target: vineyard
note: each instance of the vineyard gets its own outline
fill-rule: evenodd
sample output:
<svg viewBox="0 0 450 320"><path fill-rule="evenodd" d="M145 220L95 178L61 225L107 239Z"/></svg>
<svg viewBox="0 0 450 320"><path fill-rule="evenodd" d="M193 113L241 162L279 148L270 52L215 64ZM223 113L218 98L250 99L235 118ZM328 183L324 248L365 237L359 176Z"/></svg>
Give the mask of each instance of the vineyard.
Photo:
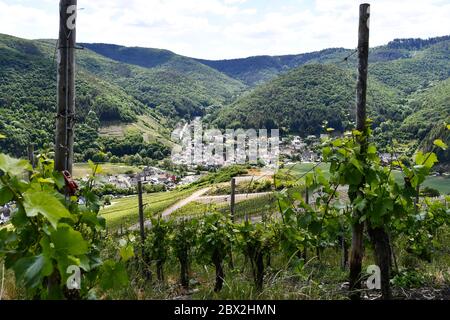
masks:
<svg viewBox="0 0 450 320"><path fill-rule="evenodd" d="M193 59L164 50L103 44L79 44L76 39L77 0L60 0L60 31L58 40L26 40L0 34L0 300L357 300L450 300L450 200L449 149L450 127L449 36L426 39L396 39L385 46L369 48L370 4L360 4L357 50L336 48L290 56L263 56L226 60ZM262 128L255 137L253 128Z"/></svg>
<svg viewBox="0 0 450 320"><path fill-rule="evenodd" d="M390 167L381 167L374 144L368 144L368 162L359 161L357 138L361 133L355 130L343 138L322 141L324 162L329 165L310 166L287 183L296 168L281 170L278 182L288 185L265 196L237 202L234 220L229 213L229 205L193 202L164 218L160 215L163 210L193 193L199 187L145 196L143 201L149 204L144 214L151 220L144 243L139 241L139 232L129 228L137 222L135 197L125 198L101 210L100 199L93 191L101 166L92 164L91 178L81 186L79 193L67 199L58 192L64 186L63 177L53 171L53 161L42 154L35 170L27 161L14 159L2 154L0 158L1 180L1 205L15 200L17 208L10 225L1 229L1 254L4 262L6 285L1 293L8 298L56 298L165 299L185 296L195 299L345 299L349 294L370 298L378 297L378 293L365 287L364 283L369 275L362 271L356 287L351 288L348 282L352 224L361 223L368 231L363 240L365 251L362 268L375 264L381 267L382 295L386 298L403 298L420 297L421 289L432 290L435 298L446 298L445 287L448 283L449 243L449 196L435 199L419 196L417 192L437 161L435 153L417 153L410 159L400 159ZM81 267L81 290L68 290L66 285L69 275L66 271L71 264ZM404 178L401 182L393 172L394 168L402 170ZM435 140L435 150L448 147L440 140ZM367 180L364 189L355 189L363 177ZM365 213L355 221L354 210L360 210ZM83 204L78 203L80 198L86 199Z"/></svg>

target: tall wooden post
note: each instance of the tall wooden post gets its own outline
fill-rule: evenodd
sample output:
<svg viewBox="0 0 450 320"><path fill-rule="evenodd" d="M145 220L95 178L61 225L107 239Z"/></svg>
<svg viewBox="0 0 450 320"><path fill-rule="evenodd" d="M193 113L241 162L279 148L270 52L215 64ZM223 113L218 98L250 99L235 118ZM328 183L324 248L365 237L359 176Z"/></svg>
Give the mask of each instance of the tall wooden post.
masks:
<svg viewBox="0 0 450 320"><path fill-rule="evenodd" d="M236 179L234 178L232 178L231 183L231 196L230 203L231 215L231 219L234 223L235 219L235 195L236 183Z"/></svg>
<svg viewBox="0 0 450 320"><path fill-rule="evenodd" d="M75 60L76 28L77 0L60 0L60 19L58 49L57 98L56 138L55 141L55 171L62 171L66 170L72 173L74 132L73 132L75 112Z"/></svg>
<svg viewBox="0 0 450 320"><path fill-rule="evenodd" d="M367 134L366 121L367 123L366 106L367 78L368 68L369 42L369 28L370 8L370 4L361 4L359 10L358 56L358 70L357 93L356 120L356 129L363 133L358 138L358 142L361 146L361 161L366 161L367 145ZM354 216L354 223L352 227L352 242L350 258L350 299L360 299L362 261L363 257L363 238L364 224L359 221L363 213L355 209ZM359 191L349 196L352 201L357 198ZM361 185L365 183L363 178Z"/></svg>
<svg viewBox="0 0 450 320"><path fill-rule="evenodd" d="M142 255L144 258L144 252L145 234L144 215L143 205L142 192L142 182L139 176L138 185L138 197L139 213L140 233L142 245Z"/></svg>
<svg viewBox="0 0 450 320"><path fill-rule="evenodd" d="M33 169L36 167L35 162L34 150L34 146L33 144L29 144L27 149L28 153L28 159ZM29 173L29 178L31 181L32 174L34 173L30 172Z"/></svg>
<svg viewBox="0 0 450 320"><path fill-rule="evenodd" d="M31 144L29 145L28 146L28 159L33 168L35 168L35 163L34 150L34 146L35 145Z"/></svg>
<svg viewBox="0 0 450 320"><path fill-rule="evenodd" d="M144 267L144 273L147 280L151 280L152 276L150 268L150 260L147 255L145 251L145 243L146 237L145 233L144 212L143 198L142 182L141 177L142 176L138 175L138 195L139 217L140 232L141 242L141 256Z"/></svg>

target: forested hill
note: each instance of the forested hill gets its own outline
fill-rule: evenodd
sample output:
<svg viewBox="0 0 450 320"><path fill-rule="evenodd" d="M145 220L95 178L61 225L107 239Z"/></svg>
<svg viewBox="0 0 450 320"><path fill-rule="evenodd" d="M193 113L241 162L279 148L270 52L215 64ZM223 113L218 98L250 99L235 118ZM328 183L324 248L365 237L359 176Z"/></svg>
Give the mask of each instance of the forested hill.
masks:
<svg viewBox="0 0 450 320"><path fill-rule="evenodd" d="M121 84L136 91L137 96L145 103L158 108L164 115L188 117L202 115L205 108L213 105L220 106L234 101L247 88L242 82L231 78L216 70L189 58L178 55L168 50L134 47L127 47L105 44L81 44L86 48L102 56L124 64L141 67L138 75L135 68L131 67L126 80L120 80ZM128 79L133 79L137 74L140 84L128 83Z"/></svg>
<svg viewBox="0 0 450 320"><path fill-rule="evenodd" d="M79 149L98 148L96 137L102 125L113 122L117 124L138 123L139 117L145 115L146 122L140 126L147 126L150 121L153 127L148 130L152 136L150 140L164 141L170 134L170 124L182 118L190 118L203 115L207 107L215 106L220 107L234 100L246 87L242 83L190 59L174 57L171 62L154 68L149 68L115 61L86 48L77 52L77 75L76 90L77 126L83 126L79 133L88 132L94 134ZM56 106L56 76L55 41L49 40L39 40L31 41L0 34L0 132L9 138L0 142L0 148L15 155L25 155L27 145L33 142L40 148L53 142L54 136L54 117ZM89 128L83 127L90 123Z"/></svg>
<svg viewBox="0 0 450 320"><path fill-rule="evenodd" d="M179 120L208 115L208 119L223 127L279 127L285 132L304 135L319 133L325 120L338 131L350 128L353 118L356 71L356 57L351 49L335 48L305 54L273 57L265 56L231 60L215 61L191 59L166 50L101 44L82 44L85 50L77 50L77 137L76 152L81 153L90 148L89 155L109 145L98 136L124 138L130 128L146 135L148 140L168 145L167 140L172 125ZM370 50L369 79L369 109L379 138L384 144L393 136L406 140L430 139L439 128L435 128L440 122L449 121L450 36L427 39L398 39ZM35 142L39 148L53 143L56 98L55 40L27 40L0 34L0 132L9 138L0 141L0 149L16 155L24 155L28 143ZM132 148L122 148L121 154L140 151L139 143Z"/></svg>
<svg viewBox="0 0 450 320"><path fill-rule="evenodd" d="M293 68L295 68L307 63L337 63L342 62L344 58L351 54L353 50L338 48L333 48L315 52L295 55L275 56L258 56L241 59L219 60L214 61L208 60L197 60L249 85L254 86L265 82ZM450 36L445 36L426 39L396 39L383 46L372 48L369 57L370 63L386 62L396 60L412 58L416 55L417 51L423 50L440 43L448 42ZM348 62L355 62L355 56Z"/></svg>
<svg viewBox="0 0 450 320"><path fill-rule="evenodd" d="M369 66L368 109L374 122L374 126L387 133L399 130L398 134L406 139L423 139L437 121L447 121L450 111L448 79L450 75L450 41L447 36L440 39L429 40L420 45L420 41L397 40L384 47L371 49L371 62ZM310 63L287 72L271 81L257 87L250 93L220 111L214 123L220 126L267 127L279 127L288 132L302 135L317 134L321 129L322 122L326 120L337 130L342 131L355 116L350 111L354 110L354 89L356 85L356 57L351 57L348 61L332 62L323 65ZM399 49L395 48L398 42L402 44ZM404 49L406 42L411 50ZM420 50L411 51L419 46Z"/></svg>
<svg viewBox="0 0 450 320"><path fill-rule="evenodd" d="M216 125L220 127L280 128L286 133L294 133L302 135L317 134L323 133L323 120L329 121L329 126L339 131L349 127L354 118L354 110L356 81L355 74L342 68L332 65L309 64L288 72L272 81L258 87L252 92L228 107L222 109L215 121ZM371 78L368 93L368 107L376 124L380 123L395 116L387 106L394 106L399 103L399 97L396 91L391 89L380 83L375 79Z"/></svg>

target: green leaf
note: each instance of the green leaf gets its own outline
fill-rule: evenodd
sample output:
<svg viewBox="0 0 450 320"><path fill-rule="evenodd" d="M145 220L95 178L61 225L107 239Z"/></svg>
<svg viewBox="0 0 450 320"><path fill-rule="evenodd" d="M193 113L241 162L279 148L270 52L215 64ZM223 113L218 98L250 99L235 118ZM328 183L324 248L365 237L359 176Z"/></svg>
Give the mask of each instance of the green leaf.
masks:
<svg viewBox="0 0 450 320"><path fill-rule="evenodd" d="M102 167L99 165L94 163L93 161L89 160L88 159L88 164L92 171L92 174L95 175L102 173L103 171Z"/></svg>
<svg viewBox="0 0 450 320"><path fill-rule="evenodd" d="M438 139L434 141L434 145L444 150L447 150L448 146L440 139Z"/></svg>
<svg viewBox="0 0 450 320"><path fill-rule="evenodd" d="M355 158L351 158L350 161L351 165L352 163L360 173L364 173L363 170L363 168L361 162L359 161Z"/></svg>
<svg viewBox="0 0 450 320"><path fill-rule="evenodd" d="M6 136L2 134L0 134L0 139L6 139Z"/></svg>
<svg viewBox="0 0 450 320"><path fill-rule="evenodd" d="M361 212L366 208L368 202L367 199L361 198L363 197L358 196L356 200L355 200L353 204L356 209Z"/></svg>
<svg viewBox="0 0 450 320"><path fill-rule="evenodd" d="M34 288L38 286L42 283L44 277L48 276L52 273L53 269L51 260L48 256L41 254L41 255L29 257L20 258L13 267L15 272L17 281L24 281L26 286L29 287Z"/></svg>
<svg viewBox="0 0 450 320"><path fill-rule="evenodd" d="M13 176L18 175L24 172L25 171L31 171L32 169L31 165L26 160L16 159L12 158L7 155L3 154L0 154L0 170L1 170Z"/></svg>
<svg viewBox="0 0 450 320"><path fill-rule="evenodd" d="M134 251L133 246L129 245L123 246L125 247L120 248L120 255L123 261L126 262L132 258L133 256L134 258Z"/></svg>
<svg viewBox="0 0 450 320"><path fill-rule="evenodd" d="M24 194L24 206L26 213L28 217L32 217L41 214L50 222L55 229L57 228L57 225L60 219L65 218L73 219L70 213L66 208L56 197L49 193L42 191L30 191Z"/></svg>
<svg viewBox="0 0 450 320"><path fill-rule="evenodd" d="M369 145L367 152L369 154L376 154L377 152L376 146L371 144L372 145Z"/></svg>
<svg viewBox="0 0 450 320"><path fill-rule="evenodd" d="M38 181L39 183L44 184L55 184L55 181L51 178L39 178Z"/></svg>
<svg viewBox="0 0 450 320"><path fill-rule="evenodd" d="M51 240L54 246L55 250L57 256L66 256L70 255L74 256L86 254L89 248L88 242L84 240L80 232L77 231L68 225L64 224L60 224L57 229L51 233Z"/></svg>
<svg viewBox="0 0 450 320"><path fill-rule="evenodd" d="M14 195L12 191L8 188L6 187L4 187L0 189L0 205L3 205L8 203L13 199Z"/></svg>
<svg viewBox="0 0 450 320"><path fill-rule="evenodd" d="M426 160L423 164L426 168L430 168L429 169L433 167L435 163L438 163L438 159L436 154L434 153L430 153L432 154L427 154L427 158Z"/></svg>
<svg viewBox="0 0 450 320"><path fill-rule="evenodd" d="M126 271L125 264L121 262L117 263L111 260L104 261L102 268L102 272L100 280L100 285L104 290L115 289L120 289L128 285L128 276Z"/></svg>

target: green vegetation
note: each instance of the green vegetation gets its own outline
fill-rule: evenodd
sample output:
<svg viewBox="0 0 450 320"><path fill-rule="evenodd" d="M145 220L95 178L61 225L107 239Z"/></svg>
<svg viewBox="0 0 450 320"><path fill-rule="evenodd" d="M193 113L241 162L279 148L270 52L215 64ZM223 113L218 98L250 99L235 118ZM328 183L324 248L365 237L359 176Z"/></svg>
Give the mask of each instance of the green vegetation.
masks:
<svg viewBox="0 0 450 320"><path fill-rule="evenodd" d="M154 119L150 133L155 135L146 138L151 142L155 140L166 144L168 134L164 116L168 117L172 123L181 117L203 116L207 107L224 104L231 100L246 87L238 81L231 79L208 67L189 59L175 58L171 64L150 69L113 61L89 50L77 51L77 131L81 134L77 140L77 153L88 148L100 149L96 136L101 126L113 122L142 125L139 117L143 115ZM54 57L55 45L53 41L31 41L0 34L0 103L0 129L8 138L0 143L1 149L16 155L25 155L27 144L36 143L38 148L50 146L54 139L54 117L56 101L56 78ZM91 120L86 119L92 110Z"/></svg>
<svg viewBox="0 0 450 320"><path fill-rule="evenodd" d="M107 227L113 230L118 228L121 226L125 228L133 225L139 223L138 206L138 200L137 196L130 196L128 197L112 199L110 206L104 206L100 211L100 216L105 218ZM181 191L174 191L151 194L143 194L143 201L145 205L144 212L146 219L149 219L156 216L177 202L187 197L195 191L193 188Z"/></svg>
<svg viewBox="0 0 450 320"><path fill-rule="evenodd" d="M12 229L0 228L0 258L9 270L14 271L17 288L23 286L23 293L27 299L82 299L93 298L99 293L125 285L128 281L124 263L134 255L131 246L131 254L125 256L121 253L119 261L111 259L103 260L99 248L102 241L102 233L105 227L105 220L99 216L99 200L92 192L92 187L98 166L93 166L93 175L80 189L77 195L73 194L67 199L61 193L65 186L62 174L53 171L53 161L43 154L38 160L38 166L35 171L27 161L15 159L0 153L0 206L2 206L14 200L16 211L12 217ZM84 280L77 279L77 270L84 273ZM78 204L78 196L85 199L83 205ZM25 174L30 176L29 182L22 179Z"/></svg>
<svg viewBox="0 0 450 320"><path fill-rule="evenodd" d="M111 175L116 175L128 173L135 173L139 172L140 168L135 166L130 166L125 164L119 163L103 163L101 165L103 169L101 174L106 176ZM73 178L82 178L86 176L91 174L92 171L88 163L75 163L73 169Z"/></svg>
<svg viewBox="0 0 450 320"><path fill-rule="evenodd" d="M283 180L283 178L288 179L292 183L299 182L298 178L303 176L317 166L323 173L325 177L329 177L329 164L325 163L316 164L312 163L296 163L296 164L288 166L277 173L277 179ZM423 184L424 187L429 187L438 190L441 194L446 195L450 193L450 176L435 176L429 175L426 179ZM392 172L396 181L400 183L404 180L404 176L401 171L393 170Z"/></svg>
<svg viewBox="0 0 450 320"><path fill-rule="evenodd" d="M224 167L219 169L214 172L209 173L192 184L198 186L208 186L212 184L222 183L224 182L228 182L234 177L239 175L243 175L247 173L247 169L245 167L238 165L231 165L233 166Z"/></svg>
<svg viewBox="0 0 450 320"><path fill-rule="evenodd" d="M137 72L137 69L128 66L126 78L114 80L118 73L111 74L111 81L116 81L131 91L139 100L147 105L155 107L165 116L190 118L203 115L206 108L214 105L219 106L231 102L246 88L241 82L230 77L192 59L180 56L166 50L142 48L131 48L102 44L84 44L87 48L101 55L120 62L145 68L147 72ZM134 76L140 81L138 86L128 79ZM104 68L100 71L109 77L109 71Z"/></svg>
<svg viewBox="0 0 450 320"><path fill-rule="evenodd" d="M354 76L349 72L336 66L315 64L304 66L289 72L270 82L259 87L235 103L219 112L218 119L214 122L218 127L247 128L279 128L285 133L294 133L304 136L312 134L318 135L323 132L322 123L328 120L328 125L341 133L351 126L351 114L354 107L354 90L356 83ZM371 90L369 90L368 107L376 123L380 107L395 112L391 107L396 103L396 94L375 80L371 79Z"/></svg>

